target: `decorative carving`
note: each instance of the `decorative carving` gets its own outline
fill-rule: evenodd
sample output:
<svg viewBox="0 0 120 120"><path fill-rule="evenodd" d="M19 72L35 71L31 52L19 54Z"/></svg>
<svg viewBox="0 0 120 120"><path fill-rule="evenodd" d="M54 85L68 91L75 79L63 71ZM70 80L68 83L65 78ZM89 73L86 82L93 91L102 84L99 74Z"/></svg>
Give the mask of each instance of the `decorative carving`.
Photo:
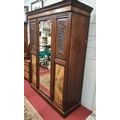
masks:
<svg viewBox="0 0 120 120"><path fill-rule="evenodd" d="M35 25L32 25L31 28L31 36L32 38L31 37L32 41L32 50L35 50Z"/></svg>
<svg viewBox="0 0 120 120"><path fill-rule="evenodd" d="M64 57L64 47L65 37L66 25L66 21L58 21L58 50L57 54L58 52L57 57L63 59ZM62 53L62 54L61 55L61 53Z"/></svg>
<svg viewBox="0 0 120 120"><path fill-rule="evenodd" d="M65 27L66 23L66 21L58 21L58 26L61 28Z"/></svg>
<svg viewBox="0 0 120 120"><path fill-rule="evenodd" d="M56 55L60 58L64 58L64 53L60 52Z"/></svg>

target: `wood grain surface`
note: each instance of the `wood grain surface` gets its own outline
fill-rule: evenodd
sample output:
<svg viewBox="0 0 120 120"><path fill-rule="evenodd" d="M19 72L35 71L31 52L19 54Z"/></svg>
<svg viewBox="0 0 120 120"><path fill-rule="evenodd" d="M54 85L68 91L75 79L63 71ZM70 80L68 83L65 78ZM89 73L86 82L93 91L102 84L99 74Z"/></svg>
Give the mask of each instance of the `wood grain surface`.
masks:
<svg viewBox="0 0 120 120"><path fill-rule="evenodd" d="M35 86L36 84L36 56L34 55L32 55L32 82Z"/></svg>
<svg viewBox="0 0 120 120"><path fill-rule="evenodd" d="M63 96L62 98L63 92L63 88L64 74L64 67L60 65L56 64L55 78L55 85L54 89L55 87L54 94L54 99L58 104L62 105Z"/></svg>

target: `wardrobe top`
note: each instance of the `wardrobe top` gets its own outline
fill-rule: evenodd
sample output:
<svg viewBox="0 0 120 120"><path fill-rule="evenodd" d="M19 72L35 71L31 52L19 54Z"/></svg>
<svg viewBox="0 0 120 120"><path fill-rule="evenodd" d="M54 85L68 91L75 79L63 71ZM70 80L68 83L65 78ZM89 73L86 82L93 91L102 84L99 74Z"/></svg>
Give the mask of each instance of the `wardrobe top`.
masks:
<svg viewBox="0 0 120 120"><path fill-rule="evenodd" d="M32 18L30 16L36 15L36 18L38 14L43 13L45 15L46 14L47 16L48 12L52 14L54 14L62 12L67 12L72 11L77 12L81 10L84 14L85 12L89 14L90 14L93 9L93 8L80 2L76 0L66 0L59 2L51 5L40 8L39 9L28 12L27 11L28 19Z"/></svg>

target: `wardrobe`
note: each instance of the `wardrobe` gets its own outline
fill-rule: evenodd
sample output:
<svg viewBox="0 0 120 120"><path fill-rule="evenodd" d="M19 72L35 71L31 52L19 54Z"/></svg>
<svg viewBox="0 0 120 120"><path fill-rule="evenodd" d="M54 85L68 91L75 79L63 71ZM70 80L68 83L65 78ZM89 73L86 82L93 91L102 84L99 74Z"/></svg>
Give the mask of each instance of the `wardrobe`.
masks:
<svg viewBox="0 0 120 120"><path fill-rule="evenodd" d="M63 117L65 117L78 108L81 104L81 97L83 80L86 51L90 18L90 14L93 8L82 3L76 0L63 0L63 1L44 7L27 13L29 22L30 32L30 48L31 70L31 87L55 110Z"/></svg>

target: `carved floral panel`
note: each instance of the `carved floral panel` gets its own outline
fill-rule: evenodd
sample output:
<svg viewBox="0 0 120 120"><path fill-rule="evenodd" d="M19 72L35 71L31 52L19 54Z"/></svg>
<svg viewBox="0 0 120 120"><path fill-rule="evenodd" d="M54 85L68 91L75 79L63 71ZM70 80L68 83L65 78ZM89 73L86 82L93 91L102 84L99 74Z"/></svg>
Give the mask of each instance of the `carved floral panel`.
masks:
<svg viewBox="0 0 120 120"><path fill-rule="evenodd" d="M61 59L64 59L64 49L65 39L66 25L66 19L61 19L60 21L60 18L57 22L58 29L57 27L58 31L57 29L58 33L58 35L57 42L58 44L57 47L58 45L57 50L57 57Z"/></svg>

